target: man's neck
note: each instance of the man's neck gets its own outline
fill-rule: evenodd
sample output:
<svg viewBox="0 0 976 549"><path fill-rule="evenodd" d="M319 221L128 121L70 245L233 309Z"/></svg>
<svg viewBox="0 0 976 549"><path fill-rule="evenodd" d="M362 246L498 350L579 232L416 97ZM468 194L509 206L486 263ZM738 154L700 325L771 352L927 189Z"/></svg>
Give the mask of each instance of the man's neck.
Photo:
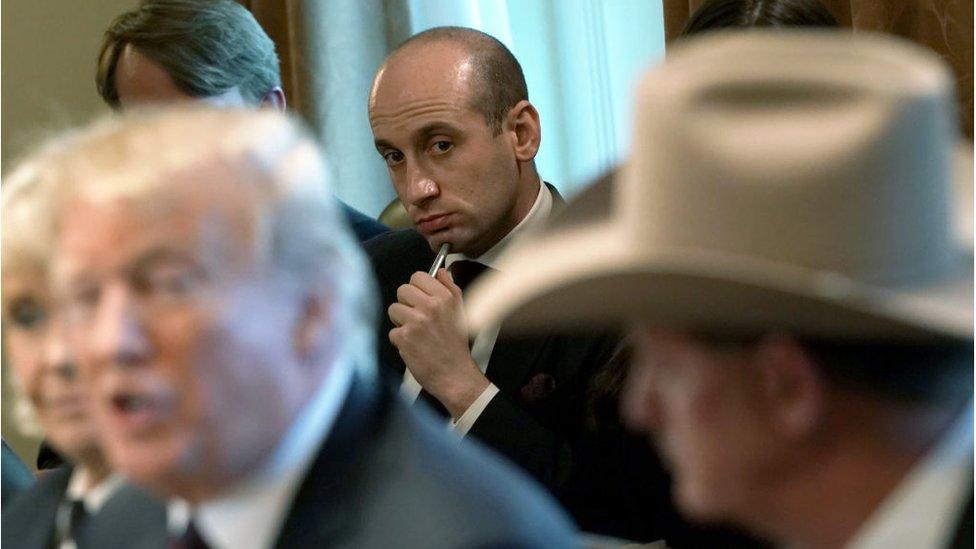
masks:
<svg viewBox="0 0 976 549"><path fill-rule="evenodd" d="M524 225L529 222L529 218L542 214L548 216L551 205L551 198L545 212L538 212L539 203L546 185L538 178L530 192L521 193L523 197L519 199L514 208L509 220L503 224L505 228L488 243L482 244L452 255L451 260L462 258L471 259L479 259L488 254L495 256L498 248L511 239L513 233L521 231Z"/></svg>
<svg viewBox="0 0 976 549"><path fill-rule="evenodd" d="M952 410L912 410L885 413L873 410L864 415L852 410L838 415L833 422L834 429L825 430L822 440L796 455L796 463L803 463L790 474L779 474L781 481L765 493L765 505L755 507L747 522L757 526L756 531L790 547L809 548L841 547L851 539L953 422L955 414ZM841 434L840 424L861 426L856 433Z"/></svg>

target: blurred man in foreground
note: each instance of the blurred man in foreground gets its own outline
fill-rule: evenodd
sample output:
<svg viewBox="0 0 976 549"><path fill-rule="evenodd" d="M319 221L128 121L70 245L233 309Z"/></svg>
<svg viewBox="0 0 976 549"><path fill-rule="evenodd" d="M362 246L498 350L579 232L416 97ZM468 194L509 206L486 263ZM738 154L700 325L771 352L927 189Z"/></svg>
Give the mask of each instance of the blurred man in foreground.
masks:
<svg viewBox="0 0 976 549"><path fill-rule="evenodd" d="M503 318L527 331L555 325L592 327L636 320L637 362L629 381L624 412L636 428L652 433L675 474L677 503L695 519L733 521L785 545L803 547L944 547L972 546L973 256L952 232L950 154L953 144L953 106L949 73L935 55L903 42L877 37L845 37L822 34L746 33L703 38L676 51L641 87L633 158L622 174L613 219L559 229L503 259L504 273L487 281L468 309L474 327Z"/></svg>
<svg viewBox="0 0 976 549"><path fill-rule="evenodd" d="M375 381L373 348L374 297L367 264L331 196L329 170L310 137L279 113L187 110L109 119L73 137L55 163L69 182L55 208L60 228L54 275L83 368L92 378L94 407L110 462L119 472L171 500L170 516L189 518L180 543L193 547L353 547L568 546L574 543L564 518L545 497L497 460L470 445L458 442L414 415Z"/></svg>

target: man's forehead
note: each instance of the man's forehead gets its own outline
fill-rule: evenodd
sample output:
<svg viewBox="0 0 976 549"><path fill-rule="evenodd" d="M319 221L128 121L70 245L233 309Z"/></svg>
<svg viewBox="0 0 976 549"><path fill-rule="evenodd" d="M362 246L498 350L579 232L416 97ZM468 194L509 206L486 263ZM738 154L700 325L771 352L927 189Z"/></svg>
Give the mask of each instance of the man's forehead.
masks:
<svg viewBox="0 0 976 549"><path fill-rule="evenodd" d="M392 104L435 97L449 97L455 100L466 101L470 97L475 73L474 61L468 53L461 48L435 47L440 44L432 44L430 48L419 46L394 54L378 72L370 98L370 111L386 109Z"/></svg>

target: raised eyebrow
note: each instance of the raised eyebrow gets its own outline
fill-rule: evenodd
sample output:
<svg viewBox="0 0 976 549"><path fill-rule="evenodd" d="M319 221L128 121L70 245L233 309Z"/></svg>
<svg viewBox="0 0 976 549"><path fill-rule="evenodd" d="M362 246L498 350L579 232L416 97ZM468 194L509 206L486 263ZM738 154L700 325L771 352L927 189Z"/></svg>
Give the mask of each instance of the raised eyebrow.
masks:
<svg viewBox="0 0 976 549"><path fill-rule="evenodd" d="M457 130L455 126L445 122L433 122L422 127L417 133L421 140L426 140L432 135L443 133L456 133Z"/></svg>
<svg viewBox="0 0 976 549"><path fill-rule="evenodd" d="M385 148L393 149L397 148L385 140L381 139L376 139L378 140L374 140L374 145L378 152Z"/></svg>

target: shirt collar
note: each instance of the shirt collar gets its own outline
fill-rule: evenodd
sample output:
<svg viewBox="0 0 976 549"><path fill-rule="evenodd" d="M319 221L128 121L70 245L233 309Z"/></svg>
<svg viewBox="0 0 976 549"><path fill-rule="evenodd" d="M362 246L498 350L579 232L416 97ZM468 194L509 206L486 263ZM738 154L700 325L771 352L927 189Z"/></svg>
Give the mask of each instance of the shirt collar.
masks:
<svg viewBox="0 0 976 549"><path fill-rule="evenodd" d="M83 467L76 467L72 473L66 491L66 498L72 501L82 500L85 508L89 515L97 514L106 501L110 498L123 483L123 478L119 475L110 475L101 482L92 487L90 473Z"/></svg>
<svg viewBox="0 0 976 549"><path fill-rule="evenodd" d="M454 261L467 260L474 260L489 267L496 268L497 260L504 250L515 240L525 233L534 231L544 226L552 211L553 201L552 191L539 179L540 187L533 205L525 216L510 232L491 248L477 258L472 258L460 253L449 254L445 260L445 267L449 267Z"/></svg>
<svg viewBox="0 0 976 549"><path fill-rule="evenodd" d="M269 458L257 473L228 490L219 497L203 503L192 509L182 500L171 500L169 508L171 532L180 532L191 515L197 530L212 548L270 547L274 542L304 476L332 428L351 386L354 366L343 360L337 364L283 437Z"/></svg>
<svg viewBox="0 0 976 549"><path fill-rule="evenodd" d="M973 436L973 403L971 399L962 414L873 514L848 545L849 549L878 549L892 547L938 547L947 546L961 513L961 507L972 486Z"/></svg>

